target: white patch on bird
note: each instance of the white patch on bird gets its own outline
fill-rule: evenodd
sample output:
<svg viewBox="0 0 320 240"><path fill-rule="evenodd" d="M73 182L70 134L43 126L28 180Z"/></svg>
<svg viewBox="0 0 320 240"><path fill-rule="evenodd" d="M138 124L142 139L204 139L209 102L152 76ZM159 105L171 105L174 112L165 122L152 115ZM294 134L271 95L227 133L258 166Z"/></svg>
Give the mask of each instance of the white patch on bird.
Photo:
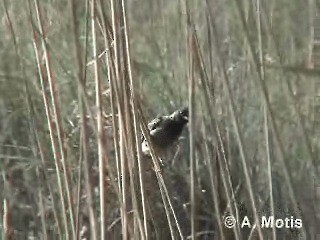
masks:
<svg viewBox="0 0 320 240"><path fill-rule="evenodd" d="M145 139L142 143L142 150L143 154L148 155L150 155L150 149L146 140Z"/></svg>

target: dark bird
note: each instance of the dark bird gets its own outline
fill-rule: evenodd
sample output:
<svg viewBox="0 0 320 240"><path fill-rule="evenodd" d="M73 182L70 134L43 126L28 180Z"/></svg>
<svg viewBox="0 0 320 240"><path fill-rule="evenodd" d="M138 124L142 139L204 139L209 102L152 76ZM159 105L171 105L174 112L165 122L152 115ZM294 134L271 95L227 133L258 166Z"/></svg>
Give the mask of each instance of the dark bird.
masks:
<svg viewBox="0 0 320 240"><path fill-rule="evenodd" d="M154 119L148 124L148 128L150 135L151 142L156 151L161 151L165 150L169 147L178 139L181 134L184 127L188 122L189 111L187 107L183 107L185 108L180 109L167 116L160 116ZM150 150L147 141L143 136L142 145L142 152L146 155L150 155Z"/></svg>

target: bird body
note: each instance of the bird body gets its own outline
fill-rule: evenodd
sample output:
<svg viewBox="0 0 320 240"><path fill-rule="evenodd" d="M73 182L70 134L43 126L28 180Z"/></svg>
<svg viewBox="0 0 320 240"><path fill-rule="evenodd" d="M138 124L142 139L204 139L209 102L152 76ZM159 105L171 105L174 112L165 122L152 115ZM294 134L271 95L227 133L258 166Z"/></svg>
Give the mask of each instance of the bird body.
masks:
<svg viewBox="0 0 320 240"><path fill-rule="evenodd" d="M184 127L188 122L188 108L185 108L178 110L167 116L160 116L154 119L148 124L148 128L150 136L151 142L153 146L157 152L165 150L169 147L178 139L181 134ZM146 155L150 155L150 149L147 142L143 136L142 147L142 152Z"/></svg>

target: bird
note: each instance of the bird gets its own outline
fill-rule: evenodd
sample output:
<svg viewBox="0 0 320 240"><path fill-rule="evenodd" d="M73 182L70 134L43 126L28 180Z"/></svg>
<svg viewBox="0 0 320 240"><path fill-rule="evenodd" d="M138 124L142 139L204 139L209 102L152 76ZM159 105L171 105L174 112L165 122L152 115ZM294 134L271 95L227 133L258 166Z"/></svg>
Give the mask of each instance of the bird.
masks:
<svg viewBox="0 0 320 240"><path fill-rule="evenodd" d="M185 125L188 123L189 111L187 107L183 107L166 116L159 116L154 119L148 123L148 129L150 136L151 143L155 150L159 153L165 151L177 141L183 130ZM150 149L146 138L142 135L142 153L145 155L150 156Z"/></svg>

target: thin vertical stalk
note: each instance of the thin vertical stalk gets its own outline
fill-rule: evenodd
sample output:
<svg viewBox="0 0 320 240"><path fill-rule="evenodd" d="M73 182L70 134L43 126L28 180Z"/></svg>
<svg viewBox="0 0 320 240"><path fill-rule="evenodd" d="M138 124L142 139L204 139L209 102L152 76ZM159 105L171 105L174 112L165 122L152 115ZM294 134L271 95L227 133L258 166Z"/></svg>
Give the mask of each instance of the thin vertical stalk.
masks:
<svg viewBox="0 0 320 240"><path fill-rule="evenodd" d="M39 155L41 160L43 172L45 180L44 182L46 182L49 193L51 200L51 202L53 213L57 228L57 231L60 237L62 235L61 226L61 221L59 217L58 216L58 212L56 204L56 201L54 197L53 190L48 180L48 175L46 169L47 169L45 161L45 156L44 154L42 145L39 138L39 129L36 128L36 124L33 124L34 136L34 140L38 149ZM35 113L33 108L31 107L32 112L31 112L35 117ZM34 155L36 156L36 148L34 151Z"/></svg>
<svg viewBox="0 0 320 240"><path fill-rule="evenodd" d="M88 33L89 0L85 0L85 17L86 21L85 28L85 36L84 59L82 56L82 51L80 40L79 42L80 36L76 16L76 4L75 0L70 0L71 9L73 24L73 34L75 46L74 50L77 63L77 69L76 76L78 83L78 94L80 117L81 126L80 129L80 153L82 157L78 160L80 161L79 168L79 194L81 191L81 172L83 171L84 180L86 192L86 203L88 208L89 216L91 239L96 240L97 238L97 220L96 215L94 211L93 204L93 193L92 187L90 181L90 175L89 171L90 167L88 160L88 138L87 123L85 105L86 98L85 94L86 71L85 64L87 57ZM79 222L79 215L78 217L77 225L78 227ZM78 239L78 229L76 233Z"/></svg>
<svg viewBox="0 0 320 240"><path fill-rule="evenodd" d="M111 96L113 99L113 92L115 93L117 101L116 100L118 111L118 117L119 139L119 144L115 142L116 138L114 139L114 143L116 147L116 152L119 148L119 157L115 160L117 160L117 164L118 184L120 196L122 197L121 202L120 211L121 215L122 231L122 235L123 239L127 239L127 234L128 230L127 227L128 217L127 213L126 188L126 182L127 174L126 174L124 149L122 148L124 140L123 131L124 130L122 122L123 117L121 104L119 95L119 91L121 84L119 73L119 54L118 50L119 48L118 33L121 31L118 31L118 24L116 16L116 4L118 3L113 0L110 1L111 5L112 27L113 33L110 46L113 46L112 57L109 62L109 64L114 63L114 74L112 80L110 77L110 83L112 95ZM116 126L115 118L114 120L113 125Z"/></svg>
<svg viewBox="0 0 320 240"><path fill-rule="evenodd" d="M195 85L194 80L195 76L194 67L194 58L193 54L194 50L193 33L194 29L192 25L189 6L187 0L185 2L185 6L187 17L187 38L188 60L188 90L189 112L189 144L190 152L189 156L190 166L190 198L191 210L190 214L191 228L191 239L194 240L196 239L196 206L195 185L196 180L195 175L195 160L194 137L194 109L195 105L194 100L194 89Z"/></svg>
<svg viewBox="0 0 320 240"><path fill-rule="evenodd" d="M315 0L308 0L308 18L309 36L308 53L308 58L307 60L308 68L312 68L314 67L313 56L314 37L314 7L315 5L313 1Z"/></svg>
<svg viewBox="0 0 320 240"><path fill-rule="evenodd" d="M195 175L195 159L194 136L194 105L195 107L194 100L194 92L195 88L194 79L194 73L193 58L192 53L190 53L189 64L189 99L189 140L190 156L189 154L190 160L190 192L191 214L191 235L193 240L197 239L196 238L196 206L195 185L196 180ZM190 39L190 52L193 52L192 35L191 33L189 37Z"/></svg>
<svg viewBox="0 0 320 240"><path fill-rule="evenodd" d="M124 133L125 129L121 121L123 117L123 116L120 110L119 113L119 119L120 123L119 123L120 143L120 158L121 166L120 164L121 172L121 179L122 187L121 191L122 195L122 202L121 207L123 212L122 219L122 229L123 239L128 239L128 224L127 203L127 193L126 189L127 183L127 174L126 167L125 154L124 141L125 141L124 137Z"/></svg>
<svg viewBox="0 0 320 240"><path fill-rule="evenodd" d="M4 196L3 201L2 220L3 226L4 238L5 240L9 240L12 239L13 235L12 222L12 212L10 202L8 198ZM4 190L9 188L8 184L9 184L4 171L2 171L2 176L3 180Z"/></svg>
<svg viewBox="0 0 320 240"><path fill-rule="evenodd" d="M45 92L45 86L40 63L39 51L37 47L35 41L34 43L34 50L36 58L39 75L41 87L42 89L43 100L45 107L46 114L47 118L47 122L49 127L49 132L53 153L55 165L55 168L58 181L59 196L61 201L62 209L62 216L65 229L66 239L69 239L69 225L67 219L66 208L67 210L63 192L63 186L62 179L60 171L60 165L56 149L56 144L57 146L56 140L53 135L54 134L53 125L51 119L51 114L49 106L49 101L47 96Z"/></svg>
<svg viewBox="0 0 320 240"><path fill-rule="evenodd" d="M12 236L11 219L11 211L9 199L5 198L3 200L3 227L4 235L6 240L10 240Z"/></svg>
<svg viewBox="0 0 320 240"><path fill-rule="evenodd" d="M112 122L112 128L114 129L118 129L117 119L116 95L115 92L117 87L114 85L116 85L115 72L113 68L112 70L112 65L110 52L109 50L107 55L106 53L106 63L108 70L108 77L110 84L110 93L111 111L112 117L113 115ZM113 140L115 152L116 167L117 173L117 180L118 178L117 185L119 194L121 195L121 183L120 178L121 174L120 172L119 145L119 135L117 131L113 131ZM105 37L105 45L108 46L107 40ZM121 213L122 215L122 211L121 209Z"/></svg>
<svg viewBox="0 0 320 240"><path fill-rule="evenodd" d="M204 144L206 154L205 159L205 160L208 165L208 169L210 180L212 196L215 211L216 219L217 219L220 236L220 239L224 240L225 238L221 222L221 215L219 207L219 202L218 193L214 177L212 160L211 160L213 156L210 153L208 143L206 140ZM204 126L204 121L201 128L204 139L206 139L207 138ZM228 193L227 189L225 188L226 189L226 193ZM216 160L219 161L219 159Z"/></svg>
<svg viewBox="0 0 320 240"><path fill-rule="evenodd" d="M105 36L105 46L109 46L109 50L106 56L106 63L108 67L108 77L110 84L110 95L111 109L113 117L112 125L113 129L117 129L117 122L115 118L116 114L116 97L114 93L118 87L117 88L118 74L118 57L117 44L118 46L116 32L117 32L115 14L115 5L114 0L109 1L111 5L112 25L113 35L111 36L112 38L108 41L112 43L107 45L107 39ZM117 172L117 176L119 180L118 182L119 194L121 194L120 168L119 149L119 136L117 132L114 132L114 144L116 160ZM111 52L112 48L113 57L114 61L112 63ZM115 70L111 69L113 64L114 69ZM122 210L120 210L121 214L122 216Z"/></svg>
<svg viewBox="0 0 320 240"><path fill-rule="evenodd" d="M172 223L169 210L168 203L165 199L165 195L164 190L160 185L160 189L161 197L162 197L164 206L167 219L169 228L170 229L171 239L174 240L175 240L175 237ZM160 181L160 179L157 180Z"/></svg>
<svg viewBox="0 0 320 240"><path fill-rule="evenodd" d="M138 137L138 127L136 110L136 106L134 88L133 80L132 76L131 63L130 50L128 34L127 22L126 11L125 2L122 0L122 6L123 16L124 26L125 46L126 50L127 62L128 74L130 82L130 97L131 105L133 109L133 119L134 131L137 155L138 159L139 177L142 201L142 206L144 221L144 232L142 236L142 239L148 239L149 234L148 233L147 217L145 197L144 194L144 186L142 172L142 165L141 163L142 159L141 152L140 141Z"/></svg>
<svg viewBox="0 0 320 240"><path fill-rule="evenodd" d="M75 218L76 216L75 227L76 231L75 238L77 239L79 238L79 234L80 214L80 203L82 190L81 186L82 180L82 173L83 153L84 152L80 151L80 155L78 161L78 171L77 188L76 187L77 194L77 198L75 202L76 207L75 208ZM80 148L78 149L82 149L81 136L79 138L80 144Z"/></svg>
<svg viewBox="0 0 320 240"><path fill-rule="evenodd" d="M41 189L39 185L38 187L38 197L39 201L38 202L40 215L41 225L42 229L43 239L47 240L48 238L46 227L47 226L45 218L45 211L43 203L43 194ZM40 178L39 169L38 167L36 170L37 177Z"/></svg>
<svg viewBox="0 0 320 240"><path fill-rule="evenodd" d="M265 127L266 148L266 151L268 167L268 180L269 184L270 198L271 216L275 216L274 213L274 207L272 187L272 176L271 161L270 152L269 139L268 118L267 106L265 104L264 106ZM257 18L257 24L258 40L259 52L260 70L262 78L265 79L264 63L263 52L263 48L262 37L261 28L262 24L261 21L261 17L260 0L256 0L257 12L256 10ZM272 229L273 239L276 240L276 230L274 226Z"/></svg>
<svg viewBox="0 0 320 240"><path fill-rule="evenodd" d="M164 180L160 174L158 177L157 175L158 183L159 181L161 185L166 198L168 202L170 208L172 212L175 222L176 225L181 239L183 239L183 237L180 225L178 221L178 219L173 207L173 206L168 190L165 184ZM169 223L169 227L171 227L170 225Z"/></svg>
<svg viewBox="0 0 320 240"><path fill-rule="evenodd" d="M99 181L100 203L100 239L106 239L106 199L105 192L106 194L105 179L105 172L106 168L105 164L104 147L103 137L104 133L103 132L102 116L101 93L101 85L99 73L98 59L96 56L98 56L97 48L96 23L96 0L91 0L91 15L92 35L92 39L93 55L95 56L94 60L94 72L96 97L97 117L97 137L98 151L99 173Z"/></svg>
<svg viewBox="0 0 320 240"><path fill-rule="evenodd" d="M107 39L107 35L109 30L104 16L102 22L105 32L103 32L104 40L105 45L108 50L106 56L106 62L108 78L110 86L110 100L111 104L112 124L112 128L114 129L113 134L113 141L115 152L115 156L117 176L118 181L117 182L116 190L120 206L121 222L123 226L123 219L124 213L122 201L122 195L121 180L122 176L121 171L121 161L120 159L121 155L119 150L120 148L120 142L119 131L117 131L119 124L120 126L119 116L117 113L117 106L120 107L120 106L116 100L119 99L117 88L118 90L117 83L116 75L115 67L116 63L112 57L111 49L115 47L116 44L109 35L109 39ZM111 174L111 171L108 172Z"/></svg>
<svg viewBox="0 0 320 240"><path fill-rule="evenodd" d="M270 139L269 135L268 118L268 113L266 107L264 107L264 114L265 120L264 118L265 128L265 133L266 151L267 158L268 172L268 176L269 192L270 200L271 216L275 216L274 202L273 193L272 174L272 169L270 151ZM274 226L272 229L273 240L276 240L276 229Z"/></svg>
<svg viewBox="0 0 320 240"><path fill-rule="evenodd" d="M71 193L71 187L69 179L69 175L66 161L65 150L63 144L63 137L60 114L60 108L57 96L56 85L55 79L53 77L52 67L49 53L45 39L45 34L39 7L39 0L34 0L35 7L39 30L41 35L41 42L44 54L44 58L46 63L45 65L47 73L47 78L49 85L53 115L55 119L55 123L57 136L58 141L57 149L54 149L54 152L60 152L60 159L57 158L56 161L61 161L63 168L63 175L65 183L66 189L67 199L67 203L70 221L72 238L76 237L75 236L75 224L73 210L73 205Z"/></svg>
<svg viewBox="0 0 320 240"><path fill-rule="evenodd" d="M216 123L216 132L218 137L218 141L220 146L218 151L218 155L219 159L223 159L223 164L225 169L222 168L222 164L220 164L221 168L222 181L224 186L227 197L228 204L230 207L230 212L232 216L236 216L237 221L240 221L239 212L237 204L237 201L235 197L235 192L233 188L231 180L231 176L229 168L227 161L227 158L225 153L225 149L221 134L221 131L218 125ZM235 239L240 239L240 226L237 224L235 228L233 228L234 233L235 235ZM231 197L228 190L228 186L231 192ZM232 207L232 203L235 210L235 212ZM225 174L227 175L227 180L225 175Z"/></svg>
<svg viewBox="0 0 320 240"><path fill-rule="evenodd" d="M74 47L75 54L75 58L77 62L76 69L76 77L78 80L78 82L80 82L82 78L82 68L83 64L82 61L80 48L80 44L78 40L78 28L76 16L76 7L75 2L74 0L70 0L70 7L72 18L73 36L75 49ZM80 151L80 154L78 162L78 166L79 171L78 171L77 192L77 196L75 212L76 220L75 226L76 232L75 238L78 239L79 237L79 228L80 206L81 190L82 170L83 156L83 152L84 151ZM80 149L82 150L82 145L83 145L81 141L82 139L80 134L79 142L80 141ZM78 95L79 105L81 105L81 100L80 93ZM91 232L95 232L94 230ZM78 89L79 91L80 92L80 89Z"/></svg>

